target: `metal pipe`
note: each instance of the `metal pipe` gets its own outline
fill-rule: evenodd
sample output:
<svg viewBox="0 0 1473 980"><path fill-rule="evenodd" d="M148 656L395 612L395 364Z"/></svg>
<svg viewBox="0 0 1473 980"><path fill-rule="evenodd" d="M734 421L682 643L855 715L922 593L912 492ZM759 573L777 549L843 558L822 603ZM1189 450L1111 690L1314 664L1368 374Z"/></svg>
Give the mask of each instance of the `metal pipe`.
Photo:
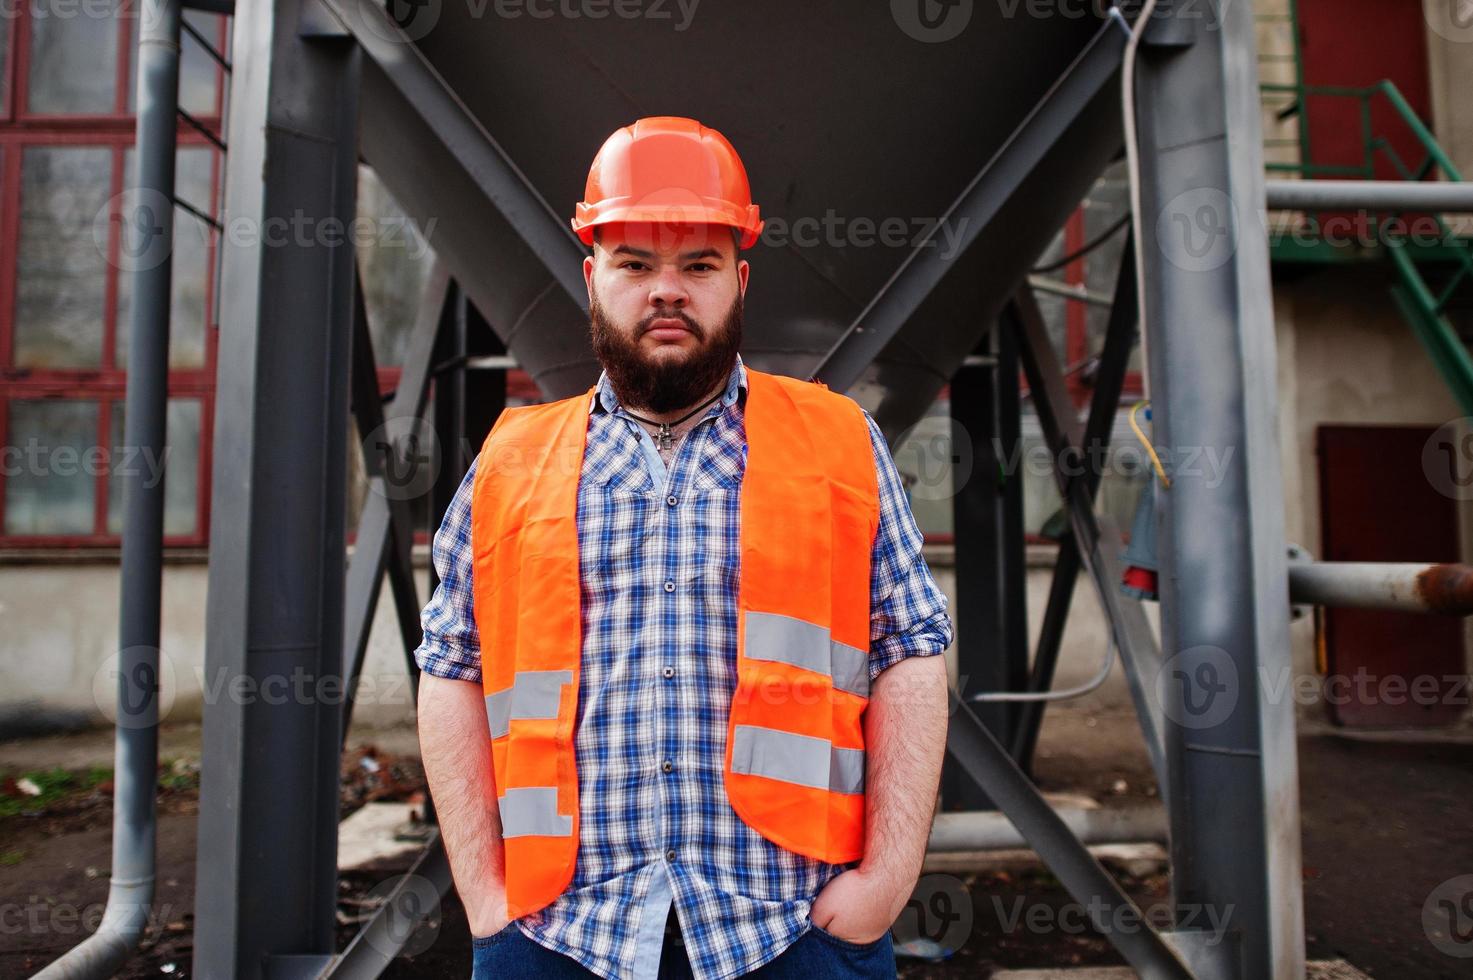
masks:
<svg viewBox="0 0 1473 980"><path fill-rule="evenodd" d="M1364 209L1369 210L1473 213L1473 183L1417 181L1297 180L1266 180L1267 208L1273 210Z"/></svg>
<svg viewBox="0 0 1473 980"><path fill-rule="evenodd" d="M504 355L485 355L465 358L465 370L515 370L521 365L513 355L506 354Z"/></svg>
<svg viewBox="0 0 1473 980"><path fill-rule="evenodd" d="M37 978L100 978L114 975L138 945L146 928L155 891L155 876L160 616L165 489L163 476L132 468L122 474L124 517L122 540L112 868L107 905L97 931L37 974ZM124 253L134 264L126 387L124 444L145 458L166 459L168 355L170 323L177 101L180 47L181 0L144 0L151 7L141 16L136 95L136 183L121 232L130 238Z"/></svg>
<svg viewBox="0 0 1473 980"><path fill-rule="evenodd" d="M1054 812L1081 843L1088 845L1127 843L1166 843L1168 839L1168 819L1163 805L1116 808L1068 806L1054 808ZM996 811L941 813L935 818L927 847L929 852L937 853L1027 848L1027 841L1008 817Z"/></svg>
<svg viewBox="0 0 1473 980"><path fill-rule="evenodd" d="M1028 285L1037 291L1092 305L1108 308L1112 305L1112 298L1100 293L1090 291L1083 286L1062 282L1038 275L1032 275L1027 278Z"/></svg>
<svg viewBox="0 0 1473 980"><path fill-rule="evenodd" d="M1466 616L1473 615L1473 566L1452 564L1345 562L1306 562L1290 562L1289 569L1290 597L1296 603Z"/></svg>

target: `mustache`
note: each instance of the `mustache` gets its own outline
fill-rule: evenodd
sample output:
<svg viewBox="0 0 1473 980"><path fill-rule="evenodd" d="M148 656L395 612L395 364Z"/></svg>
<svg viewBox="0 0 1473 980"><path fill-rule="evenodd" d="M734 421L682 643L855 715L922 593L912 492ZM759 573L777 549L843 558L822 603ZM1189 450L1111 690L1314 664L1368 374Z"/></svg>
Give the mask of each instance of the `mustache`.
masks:
<svg viewBox="0 0 1473 980"><path fill-rule="evenodd" d="M664 319L679 319L691 333L699 340L704 340L705 332L701 325L682 310L671 310L669 311L658 311L646 317L637 324L634 332L635 340L652 328L654 321Z"/></svg>

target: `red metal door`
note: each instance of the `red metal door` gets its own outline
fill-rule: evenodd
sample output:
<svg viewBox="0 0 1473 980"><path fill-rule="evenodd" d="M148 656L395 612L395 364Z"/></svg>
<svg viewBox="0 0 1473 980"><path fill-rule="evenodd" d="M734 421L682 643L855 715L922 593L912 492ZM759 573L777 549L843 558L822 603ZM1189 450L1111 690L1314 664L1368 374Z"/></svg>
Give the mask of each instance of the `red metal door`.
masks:
<svg viewBox="0 0 1473 980"><path fill-rule="evenodd" d="M1458 562L1457 514L1455 501L1437 491L1422 471L1422 452L1433 428L1388 426L1320 426L1317 443L1321 499L1322 557L1329 561ZM1430 727L1455 723L1467 703L1463 620L1457 617L1343 608L1323 610L1323 637L1327 675L1324 693L1331 717L1337 724L1355 727Z"/></svg>
<svg viewBox="0 0 1473 980"><path fill-rule="evenodd" d="M1298 0L1299 39L1304 80L1308 86L1368 87L1386 79L1392 80L1419 116L1431 125L1424 0ZM1364 158L1362 107L1357 100L1328 96L1310 96L1304 109L1309 129L1310 161L1319 165L1360 166ZM1406 166L1415 168L1426 152L1383 96L1371 101L1371 129L1373 136L1384 137ZM1377 179L1402 179L1385 151L1376 154Z"/></svg>

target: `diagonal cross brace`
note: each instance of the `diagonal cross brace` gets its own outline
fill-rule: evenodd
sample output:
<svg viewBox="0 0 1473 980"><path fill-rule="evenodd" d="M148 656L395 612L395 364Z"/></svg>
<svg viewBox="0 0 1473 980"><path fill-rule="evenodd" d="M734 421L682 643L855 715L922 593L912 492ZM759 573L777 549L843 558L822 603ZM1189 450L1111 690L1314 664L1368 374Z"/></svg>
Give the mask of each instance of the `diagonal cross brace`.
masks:
<svg viewBox="0 0 1473 980"><path fill-rule="evenodd" d="M1140 602L1120 593L1122 537L1110 518L1096 514L1087 481L1064 476L1057 463L1069 464L1072 471L1080 470L1082 429L1066 393L1063 376L1032 290L1024 286L1015 295L1002 317L1005 329L1017 330L1022 361L1042 432L1056 462L1055 477L1068 514L1080 562L1093 581L1122 660L1141 729L1163 797L1167 788L1162 707L1154 691L1161 663L1161 654Z"/></svg>
<svg viewBox="0 0 1473 980"><path fill-rule="evenodd" d="M960 766L993 800L1069 893L1088 910L1093 926L1109 940L1140 976L1154 980L1192 980L1192 973L1039 792L968 705L953 698L953 712L948 728L947 747Z"/></svg>
<svg viewBox="0 0 1473 980"><path fill-rule="evenodd" d="M355 300L352 377L353 404L369 486L348 568L345 602L345 657L347 698L342 732L346 740L354 702L353 691L361 672L383 576L387 570L413 689L416 695L418 674L412 655L420 640L419 606L412 565L412 521L408 498L397 491L382 467L401 463L394 455L424 416L436 339L450 293L448 269L437 261L427 282L396 392L386 411L381 403L368 319L360 282L355 288Z"/></svg>
<svg viewBox="0 0 1473 980"><path fill-rule="evenodd" d="M581 309L587 309L588 298L581 271L586 252L568 227L397 23L374 0L314 0L319 20L323 10L355 41L426 124L485 197L544 266L563 292Z"/></svg>
<svg viewBox="0 0 1473 980"><path fill-rule="evenodd" d="M953 203L925 240L919 242L870 302L821 359L814 375L836 391L847 391L918 310L960 257L971 247L1051 149L1116 75L1124 49L1126 37L1114 20L1107 20L1072 64ZM955 229L954 255L939 247L935 239L946 228Z"/></svg>
<svg viewBox="0 0 1473 980"><path fill-rule="evenodd" d="M1134 255L1131 236L1128 232L1124 244L1088 421L1085 426L1083 449L1087 464L1082 475L1089 500L1095 500L1103 469L1092 464L1097 454L1107 450L1138 327L1138 312ZM1077 540L1071 531L1060 539L1055 568L1028 687L1034 693L1046 692L1051 686L1068 611L1082 564ZM1030 765L1047 701L1022 702L1011 748L1012 756L1027 770Z"/></svg>

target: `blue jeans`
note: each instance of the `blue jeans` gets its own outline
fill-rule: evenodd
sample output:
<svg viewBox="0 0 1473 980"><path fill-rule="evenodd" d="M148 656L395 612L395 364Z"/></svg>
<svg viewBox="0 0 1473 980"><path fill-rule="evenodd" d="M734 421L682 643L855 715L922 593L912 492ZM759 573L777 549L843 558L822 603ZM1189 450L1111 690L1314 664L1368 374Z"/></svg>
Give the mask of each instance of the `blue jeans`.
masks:
<svg viewBox="0 0 1473 980"><path fill-rule="evenodd" d="M869 943L857 944L835 937L814 925L779 955L748 975L763 980L865 980L896 977L893 947L889 933ZM597 976L573 959L545 948L525 936L514 922L495 935L473 939L473 980L582 980ZM693 976L683 947L675 938L668 938L663 949L658 980L688 980Z"/></svg>

